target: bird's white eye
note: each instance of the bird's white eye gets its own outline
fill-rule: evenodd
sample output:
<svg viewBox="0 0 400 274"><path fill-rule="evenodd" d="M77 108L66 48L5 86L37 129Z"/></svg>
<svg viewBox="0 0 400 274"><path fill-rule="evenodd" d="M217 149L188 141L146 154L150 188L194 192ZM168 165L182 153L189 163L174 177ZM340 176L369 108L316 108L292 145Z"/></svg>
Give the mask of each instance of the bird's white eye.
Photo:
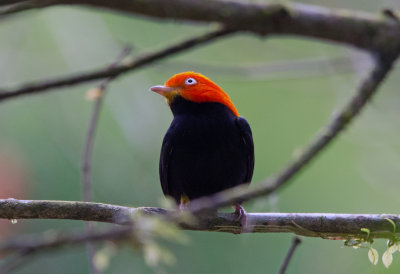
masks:
<svg viewBox="0 0 400 274"><path fill-rule="evenodd" d="M188 78L185 80L185 84L188 85L193 85L197 83L197 81L193 78Z"/></svg>

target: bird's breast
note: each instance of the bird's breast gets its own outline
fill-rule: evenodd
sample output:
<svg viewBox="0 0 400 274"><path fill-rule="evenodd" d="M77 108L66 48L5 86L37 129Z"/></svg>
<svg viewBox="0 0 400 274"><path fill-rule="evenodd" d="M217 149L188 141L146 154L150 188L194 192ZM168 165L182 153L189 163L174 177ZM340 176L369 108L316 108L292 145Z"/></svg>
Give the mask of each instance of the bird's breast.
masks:
<svg viewBox="0 0 400 274"><path fill-rule="evenodd" d="M162 149L160 175L163 179L167 189L166 194L172 196L179 203L181 196L187 196L190 200L200 197L209 195L246 182L246 176L248 172L248 152L240 130L237 125L237 117L225 105L218 103L193 103L178 97L171 106L174 118L165 136L164 144L170 147L168 151Z"/></svg>

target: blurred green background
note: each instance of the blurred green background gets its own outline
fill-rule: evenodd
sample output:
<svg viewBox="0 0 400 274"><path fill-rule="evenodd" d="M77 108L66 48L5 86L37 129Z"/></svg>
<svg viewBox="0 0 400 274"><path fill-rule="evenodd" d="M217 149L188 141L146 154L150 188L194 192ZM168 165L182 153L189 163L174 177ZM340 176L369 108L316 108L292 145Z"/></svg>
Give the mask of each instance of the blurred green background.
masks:
<svg viewBox="0 0 400 274"><path fill-rule="evenodd" d="M277 171L290 159L294 151L307 143L314 134L351 95L369 68L369 56L353 49L310 39L274 36L264 39L248 34L240 34L173 57L117 79L110 84L96 135L93 158L93 201L131 206L159 206L163 198L158 176L158 161L162 138L173 116L161 96L147 91L150 86L162 83L173 74L187 70L196 70L208 76L228 92L239 111L251 124L255 141L256 161L253 185ZM400 141L400 96L398 92L400 73L396 68L360 117L299 176L277 194L244 204L247 211L366 213L399 213ZM0 21L0 87L12 87L31 80L50 78L104 66L112 61L125 44L133 45L133 56L162 48L206 31L216 26L156 20L82 8L57 7L23 13ZM82 196L80 169L83 146L93 102L85 100L85 92L97 83L91 83L62 89L55 92L9 100L0 105L0 198L80 200ZM264 234L232 235L220 233L184 232L191 239L187 245L167 244L178 260L174 265L155 270L147 266L141 254L127 247L118 248L104 273L277 273L291 242L292 234ZM286 273L400 273L400 254L396 253L391 267L387 271L380 261L375 267L369 263L366 249L343 248L343 242L304 238ZM42 253L15 273L85 273L89 271L85 247ZM9 221L2 221L3 239L19 233L38 233L50 230L78 230L84 227L83 221L20 220L10 229ZM353 0L309 1L305 2L332 7L378 12L384 7L400 8L399 1ZM385 249L385 240L373 243L381 255Z"/></svg>

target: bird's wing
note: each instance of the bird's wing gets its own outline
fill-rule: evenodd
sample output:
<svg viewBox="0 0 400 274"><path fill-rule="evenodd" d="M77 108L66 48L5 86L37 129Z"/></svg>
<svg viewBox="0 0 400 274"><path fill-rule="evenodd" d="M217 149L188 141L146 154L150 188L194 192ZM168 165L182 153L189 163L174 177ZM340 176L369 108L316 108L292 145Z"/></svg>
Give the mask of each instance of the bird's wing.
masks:
<svg viewBox="0 0 400 274"><path fill-rule="evenodd" d="M244 182L246 183L250 183L251 179L252 179L254 167L254 146L252 134L251 129L246 119L242 117L238 117L236 120L236 124L239 129L244 143L247 151L247 174L246 174Z"/></svg>
<svg viewBox="0 0 400 274"><path fill-rule="evenodd" d="M170 190L168 184L168 166L170 162L170 158L173 150L173 146L168 131L167 132L163 140L160 157L159 168L159 174L162 188L164 195L170 195Z"/></svg>

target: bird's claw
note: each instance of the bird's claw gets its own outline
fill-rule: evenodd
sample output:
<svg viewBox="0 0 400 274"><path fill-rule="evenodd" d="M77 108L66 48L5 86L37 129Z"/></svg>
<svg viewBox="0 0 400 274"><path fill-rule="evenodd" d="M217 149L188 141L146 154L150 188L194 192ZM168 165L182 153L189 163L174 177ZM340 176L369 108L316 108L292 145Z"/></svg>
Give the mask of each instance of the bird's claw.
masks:
<svg viewBox="0 0 400 274"><path fill-rule="evenodd" d="M247 221L247 214L244 208L239 204L236 204L232 206L236 212L233 213L237 215L237 221L240 221L241 225L241 230L238 234L242 233L246 231Z"/></svg>

